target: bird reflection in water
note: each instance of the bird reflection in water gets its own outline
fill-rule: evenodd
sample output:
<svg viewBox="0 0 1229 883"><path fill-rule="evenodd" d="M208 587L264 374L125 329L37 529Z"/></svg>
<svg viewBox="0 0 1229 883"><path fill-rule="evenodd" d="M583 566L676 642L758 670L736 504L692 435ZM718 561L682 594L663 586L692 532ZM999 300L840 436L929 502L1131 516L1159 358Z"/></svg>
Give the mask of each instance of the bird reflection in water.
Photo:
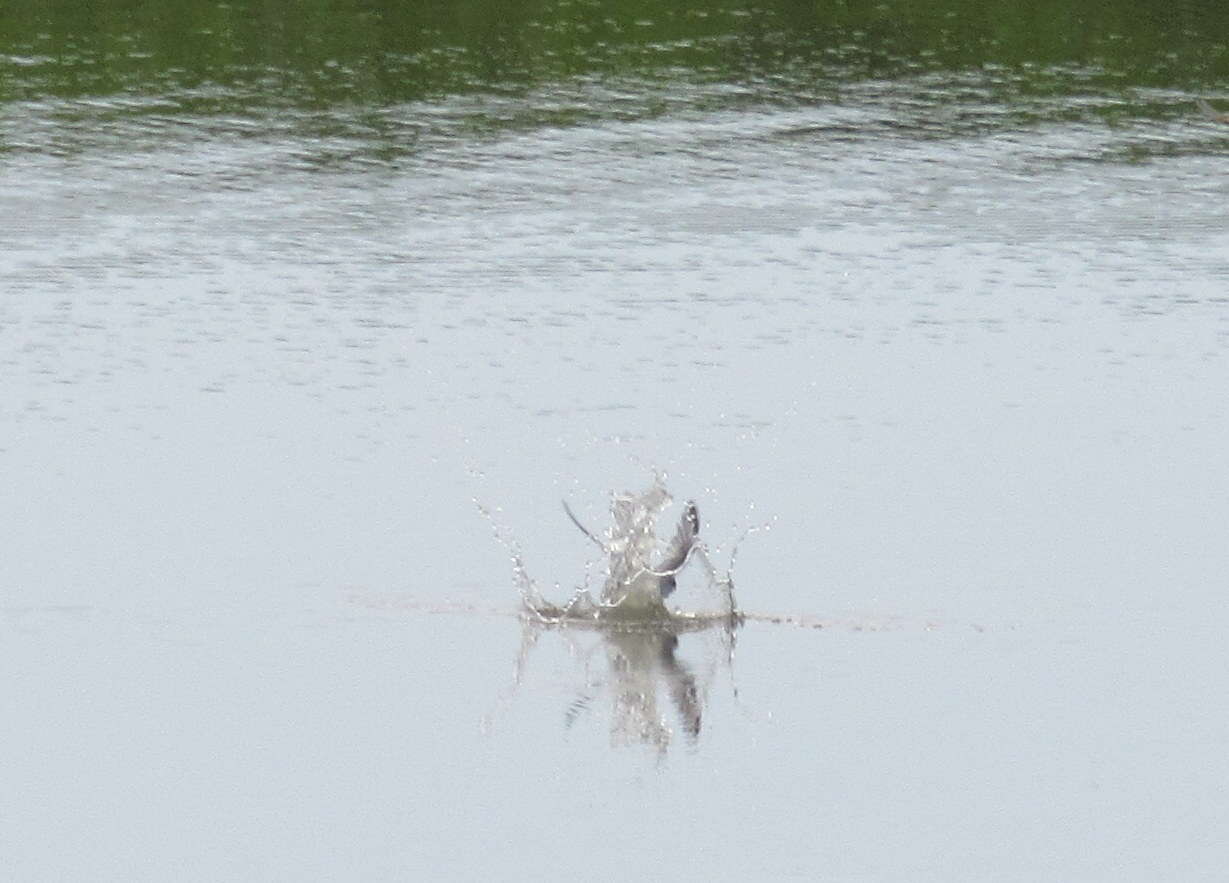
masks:
<svg viewBox="0 0 1229 883"><path fill-rule="evenodd" d="M597 627L555 623L546 624L526 618L521 649L515 666L514 689L523 683L531 653L546 632L560 636L581 672L573 700L567 703L562 722L568 730L591 715L601 715L603 705L609 708L610 741L614 746L646 745L664 754L679 733L688 744L696 745L703 725L705 704L718 674L725 669L731 676L737 620L653 624L649 626L631 627L624 625ZM679 643L685 642L693 661L683 658Z"/></svg>
<svg viewBox="0 0 1229 883"><path fill-rule="evenodd" d="M696 678L687 664L675 657L680 638L675 634L658 630L647 632L615 632L606 636L606 648L610 671L614 684L614 734L617 741L653 743L662 746L668 745L670 733L658 708L657 698L659 685L664 689L671 701L684 735L694 742L699 734L702 722L702 711Z"/></svg>

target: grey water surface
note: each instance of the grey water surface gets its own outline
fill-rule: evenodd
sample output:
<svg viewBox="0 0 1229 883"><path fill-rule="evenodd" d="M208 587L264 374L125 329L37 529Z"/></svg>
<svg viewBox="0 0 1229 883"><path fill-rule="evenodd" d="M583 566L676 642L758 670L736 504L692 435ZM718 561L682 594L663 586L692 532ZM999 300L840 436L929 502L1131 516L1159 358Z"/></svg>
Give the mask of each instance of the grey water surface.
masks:
<svg viewBox="0 0 1229 883"><path fill-rule="evenodd" d="M1225 88L1091 62L903 63L878 76L841 65L876 33L853 30L830 62L766 35L759 67L653 62L654 53L730 52L720 26L690 37L682 27L639 46L635 62L517 75L460 73L413 94L298 100L253 67L249 83L115 67L118 86L43 81L77 56L11 42L0 56L10 87L0 108L0 500L0 854L11 880L486 879L1215 880L1229 861L1228 583L1229 563L1229 128L1198 112L1199 97L1229 109ZM644 489L657 470L679 502L697 501L705 544L720 569L747 528L733 575L743 626L641 633L537 626L521 619L509 541L539 588L557 602L602 580L603 558L560 509L601 530L613 492ZM362 83L345 53L321 77Z"/></svg>

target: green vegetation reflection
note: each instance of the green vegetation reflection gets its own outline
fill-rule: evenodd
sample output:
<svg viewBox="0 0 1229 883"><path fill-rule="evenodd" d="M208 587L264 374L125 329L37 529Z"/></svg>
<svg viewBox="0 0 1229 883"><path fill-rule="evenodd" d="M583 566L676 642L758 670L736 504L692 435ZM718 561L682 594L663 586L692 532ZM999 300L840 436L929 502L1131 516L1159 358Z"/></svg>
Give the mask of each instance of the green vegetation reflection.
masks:
<svg viewBox="0 0 1229 883"><path fill-rule="evenodd" d="M1021 88L1059 94L1097 88L1148 87L1212 91L1229 79L1229 3L1150 0L1015 3L962 0L890 0L878 3L835 0L691 1L680 4L627 0L468 0L422 2L289 0L203 4L189 0L96 0L90 3L17 1L0 6L0 97L6 100L184 93L189 111L240 110L246 106L322 107L338 103L387 104L472 93L515 93L574 78L603 77L732 83L749 86L758 97L788 101L834 83L1000 67L1025 73Z"/></svg>

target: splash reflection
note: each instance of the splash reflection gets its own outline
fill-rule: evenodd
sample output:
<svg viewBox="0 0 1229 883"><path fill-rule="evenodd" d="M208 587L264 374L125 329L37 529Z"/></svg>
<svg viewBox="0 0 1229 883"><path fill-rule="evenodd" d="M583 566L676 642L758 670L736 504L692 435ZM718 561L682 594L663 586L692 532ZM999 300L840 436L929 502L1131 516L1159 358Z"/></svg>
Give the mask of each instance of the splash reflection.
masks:
<svg viewBox="0 0 1229 883"><path fill-rule="evenodd" d="M531 654L546 633L562 638L577 666L577 682L562 714L565 729L571 729L583 720L608 711L610 743L617 747L644 745L663 755L681 737L689 747L697 745L705 717L704 709L721 672L727 673L732 688L732 667L738 619L668 622L632 627L586 627L571 623L546 623L527 617L515 669L515 690L524 684Z"/></svg>

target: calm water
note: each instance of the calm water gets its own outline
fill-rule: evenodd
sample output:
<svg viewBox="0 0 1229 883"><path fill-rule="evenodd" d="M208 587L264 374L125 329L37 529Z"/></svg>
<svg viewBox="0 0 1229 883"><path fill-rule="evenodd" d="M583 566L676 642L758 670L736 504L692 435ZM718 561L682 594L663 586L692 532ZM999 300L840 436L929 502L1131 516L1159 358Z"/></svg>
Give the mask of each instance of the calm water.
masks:
<svg viewBox="0 0 1229 883"><path fill-rule="evenodd" d="M115 0L76 14L20 3L0 15L0 660L9 677L0 697L0 844L14 879L404 879L430 873L456 878L1040 880L1219 879L1229 855L1225 525L1229 522L1229 127L1199 114L1197 97L1229 112L1229 12L1216 3L1011 4L699 2L670 10L633 2L510 4L169 4L165 15ZM602 578L600 557L558 505L600 530L612 491L643 490L657 469L679 501L695 498L719 569L747 526L773 524L740 545L735 581L744 627L634 636L522 624L509 552L474 505L481 502L540 588L557 601Z"/></svg>

